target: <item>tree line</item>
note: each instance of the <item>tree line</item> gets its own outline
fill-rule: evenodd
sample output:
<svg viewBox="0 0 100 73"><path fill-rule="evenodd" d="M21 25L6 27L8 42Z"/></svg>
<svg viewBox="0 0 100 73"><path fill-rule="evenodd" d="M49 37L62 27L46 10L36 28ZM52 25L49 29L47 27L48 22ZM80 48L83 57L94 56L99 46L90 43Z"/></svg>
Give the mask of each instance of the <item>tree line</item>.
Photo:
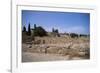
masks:
<svg viewBox="0 0 100 73"><path fill-rule="evenodd" d="M34 24L34 28L31 28L30 23L28 25L28 29L26 30L25 24L23 27L23 32L26 32L26 35L29 36L41 36L39 37L47 36L47 32L42 26L38 26L37 28L36 24ZM32 32L33 32L33 33L32 34Z"/></svg>
<svg viewBox="0 0 100 73"><path fill-rule="evenodd" d="M36 26L38 25L34 24L34 28L31 28L31 26L29 22L27 29L26 31L26 26L24 24L23 29L22 31L26 33L27 36L34 36L32 37L38 36L43 37L44 36L48 36L48 34L46 30L41 26ZM73 38L74 38L78 37L76 38L80 37L84 37L82 36L86 37L90 35L81 34L71 33L68 35ZM60 34L58 29L56 29L52 28L52 34L54 34L56 36L60 37Z"/></svg>

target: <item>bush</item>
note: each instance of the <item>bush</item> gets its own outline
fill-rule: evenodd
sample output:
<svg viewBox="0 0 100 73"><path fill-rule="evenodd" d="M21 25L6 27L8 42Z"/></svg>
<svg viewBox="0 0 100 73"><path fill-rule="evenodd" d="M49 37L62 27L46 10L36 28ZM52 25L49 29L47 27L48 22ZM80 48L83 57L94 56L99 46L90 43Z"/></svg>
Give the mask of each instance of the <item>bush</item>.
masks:
<svg viewBox="0 0 100 73"><path fill-rule="evenodd" d="M74 37L78 38L78 34L74 33L72 33L70 34L71 38L76 38Z"/></svg>

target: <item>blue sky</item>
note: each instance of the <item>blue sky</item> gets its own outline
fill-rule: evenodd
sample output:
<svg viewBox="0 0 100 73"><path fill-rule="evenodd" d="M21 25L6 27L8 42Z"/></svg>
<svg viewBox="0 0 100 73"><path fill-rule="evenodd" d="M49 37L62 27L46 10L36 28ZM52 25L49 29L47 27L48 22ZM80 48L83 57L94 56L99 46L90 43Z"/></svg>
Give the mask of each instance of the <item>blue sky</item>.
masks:
<svg viewBox="0 0 100 73"><path fill-rule="evenodd" d="M70 32L74 33L89 34L90 32L90 14L88 13L82 13L68 12L52 12L48 11L50 12L46 11L36 11L26 10L22 10L22 25L25 25L27 29L29 23L30 23L32 28L33 28L35 23L37 26L41 26L47 31L51 32L52 30L52 28L58 29L60 33Z"/></svg>

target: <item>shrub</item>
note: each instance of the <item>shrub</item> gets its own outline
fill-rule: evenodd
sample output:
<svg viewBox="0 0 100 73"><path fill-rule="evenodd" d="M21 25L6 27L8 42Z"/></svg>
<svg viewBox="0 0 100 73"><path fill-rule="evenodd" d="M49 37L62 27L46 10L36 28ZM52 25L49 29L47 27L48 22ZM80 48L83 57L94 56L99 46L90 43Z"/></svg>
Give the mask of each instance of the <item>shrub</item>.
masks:
<svg viewBox="0 0 100 73"><path fill-rule="evenodd" d="M76 38L74 37L78 38L78 34L72 33L70 35L71 38Z"/></svg>

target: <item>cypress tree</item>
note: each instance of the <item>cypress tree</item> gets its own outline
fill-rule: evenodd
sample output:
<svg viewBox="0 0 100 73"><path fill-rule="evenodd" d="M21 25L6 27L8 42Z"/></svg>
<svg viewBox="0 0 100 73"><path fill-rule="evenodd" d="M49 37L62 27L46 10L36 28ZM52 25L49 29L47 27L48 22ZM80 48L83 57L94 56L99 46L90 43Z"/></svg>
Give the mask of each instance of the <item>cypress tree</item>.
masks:
<svg viewBox="0 0 100 73"><path fill-rule="evenodd" d="M28 29L28 35L30 36L31 35L31 31L30 24L29 22Z"/></svg>

